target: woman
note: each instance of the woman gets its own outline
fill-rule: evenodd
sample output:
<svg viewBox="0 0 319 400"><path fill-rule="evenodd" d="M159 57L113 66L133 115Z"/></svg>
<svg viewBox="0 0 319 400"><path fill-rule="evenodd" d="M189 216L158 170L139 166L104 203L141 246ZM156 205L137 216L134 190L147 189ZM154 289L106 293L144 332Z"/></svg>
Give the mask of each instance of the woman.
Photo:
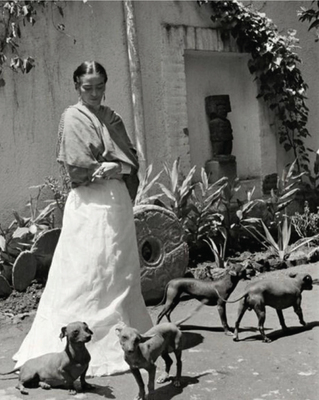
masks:
<svg viewBox="0 0 319 400"><path fill-rule="evenodd" d="M71 322L78 320L86 322L94 334L87 347L91 355L91 361L87 375L92 376L108 375L125 371L128 367L124 360L115 330L116 324L123 322L144 332L152 325L141 294L139 261L131 200L124 179L128 181L137 174L138 162L134 149L126 133L124 125L120 117L108 107L101 105L104 96L107 77L105 69L98 62L84 62L75 71L73 76L75 87L79 94L79 102L75 105L67 108L62 117L60 125L63 129L58 152L58 161L63 164L68 174L72 187L65 206L62 231L52 262L46 286L41 298L33 324L20 349L14 357L17 361L17 367L28 359L50 352L61 351L64 345L59 339L59 334L62 327Z"/></svg>

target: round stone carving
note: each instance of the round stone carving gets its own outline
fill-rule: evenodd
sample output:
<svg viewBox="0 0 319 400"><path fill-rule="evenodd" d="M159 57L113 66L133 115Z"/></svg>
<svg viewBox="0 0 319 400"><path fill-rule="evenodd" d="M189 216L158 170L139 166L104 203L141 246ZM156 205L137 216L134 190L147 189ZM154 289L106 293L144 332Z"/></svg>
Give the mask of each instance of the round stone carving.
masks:
<svg viewBox="0 0 319 400"><path fill-rule="evenodd" d="M141 268L141 279L142 293L145 300L149 304L160 301L163 298L165 286L171 279L183 276L188 264L188 247L182 238L183 230L175 214L165 208L153 205L140 205L134 207L134 215Z"/></svg>

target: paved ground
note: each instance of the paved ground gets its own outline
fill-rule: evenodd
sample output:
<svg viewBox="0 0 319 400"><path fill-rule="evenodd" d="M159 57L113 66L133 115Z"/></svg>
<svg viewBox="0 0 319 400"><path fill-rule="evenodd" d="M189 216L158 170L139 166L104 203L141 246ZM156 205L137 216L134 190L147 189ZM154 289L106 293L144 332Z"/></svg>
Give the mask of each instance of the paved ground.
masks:
<svg viewBox="0 0 319 400"><path fill-rule="evenodd" d="M216 307L203 307L197 315L187 322L183 328L186 341L186 347L183 354L182 388L176 388L169 383L156 386L155 400L317 400L319 396L319 286L314 286L313 290L303 294L303 308L305 319L309 325L305 328L300 326L297 318L292 309L284 311L287 325L291 328L289 334L282 335L276 313L273 309L267 308L266 331L273 341L269 344L263 344L256 328L257 319L253 312L246 312L241 325L240 342L233 342L232 338L223 334ZM68 395L67 391L60 389L45 391L41 389L30 389L30 396L23 396L14 388L18 379L14 376L0 378L0 400L32 399L57 400L82 399L106 399L129 400L134 398L137 392L137 386L130 373L116 376L91 379L87 380L97 388L92 393L80 393L74 396ZM12 357L29 329L32 318L28 318L19 324L3 320L0 329L0 371L7 371L13 367ZM173 320L179 320L198 303L194 300L181 302L172 315ZM314 278L319 278L319 263L310 265L294 267L294 270L301 270L311 273ZM237 304L229 304L227 310L229 322L233 327L237 312ZM232 296L233 300L242 293L246 283L241 281ZM149 310L154 321L161 307L150 307ZM162 362L158 359L158 371L163 368ZM274 274L288 273L285 271ZM146 381L146 374L142 374Z"/></svg>

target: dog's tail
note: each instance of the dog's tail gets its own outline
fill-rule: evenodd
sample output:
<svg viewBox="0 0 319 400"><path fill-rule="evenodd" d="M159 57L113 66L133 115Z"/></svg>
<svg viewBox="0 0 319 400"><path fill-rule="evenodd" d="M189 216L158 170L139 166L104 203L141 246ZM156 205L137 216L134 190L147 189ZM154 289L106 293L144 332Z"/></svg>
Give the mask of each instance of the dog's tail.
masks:
<svg viewBox="0 0 319 400"><path fill-rule="evenodd" d="M18 367L8 372L2 373L0 373L1 376L12 374L16 372L20 371L20 367Z"/></svg>
<svg viewBox="0 0 319 400"><path fill-rule="evenodd" d="M239 301L245 297L247 293L245 293L240 297L235 300L229 301L231 300L227 300L222 297L221 296L217 289L215 288L214 288L220 300L224 301L226 303L235 303Z"/></svg>
<svg viewBox="0 0 319 400"><path fill-rule="evenodd" d="M156 307L162 305L166 302L167 293L167 289L169 284L169 282L168 282L165 287L164 292L164 293L163 297L159 303L155 305Z"/></svg>
<svg viewBox="0 0 319 400"><path fill-rule="evenodd" d="M176 326L180 326L181 324L185 322L189 319L203 307L208 301L206 298L205 300L201 301L198 306L185 317L182 319L174 323Z"/></svg>

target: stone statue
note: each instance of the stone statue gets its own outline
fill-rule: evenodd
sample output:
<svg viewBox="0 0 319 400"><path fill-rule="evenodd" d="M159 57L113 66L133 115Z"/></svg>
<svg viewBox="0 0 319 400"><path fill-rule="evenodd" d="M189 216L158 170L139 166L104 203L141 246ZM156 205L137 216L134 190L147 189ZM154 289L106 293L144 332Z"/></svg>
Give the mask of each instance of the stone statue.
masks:
<svg viewBox="0 0 319 400"><path fill-rule="evenodd" d="M215 95L213 96L209 96L205 98L205 103L206 113L209 119L209 126L210 138L212 146L213 154L213 158L220 156L227 156L231 155L233 142L233 137L231 123L227 118L227 114L231 111L229 95Z"/></svg>
<svg viewBox="0 0 319 400"><path fill-rule="evenodd" d="M212 146L212 159L206 161L205 168L210 184L223 177L227 177L231 180L235 179L237 175L236 157L232 155L233 139L233 132L230 121L227 119L227 115L231 110L229 95L213 95L205 98L205 107L209 122L210 139Z"/></svg>

